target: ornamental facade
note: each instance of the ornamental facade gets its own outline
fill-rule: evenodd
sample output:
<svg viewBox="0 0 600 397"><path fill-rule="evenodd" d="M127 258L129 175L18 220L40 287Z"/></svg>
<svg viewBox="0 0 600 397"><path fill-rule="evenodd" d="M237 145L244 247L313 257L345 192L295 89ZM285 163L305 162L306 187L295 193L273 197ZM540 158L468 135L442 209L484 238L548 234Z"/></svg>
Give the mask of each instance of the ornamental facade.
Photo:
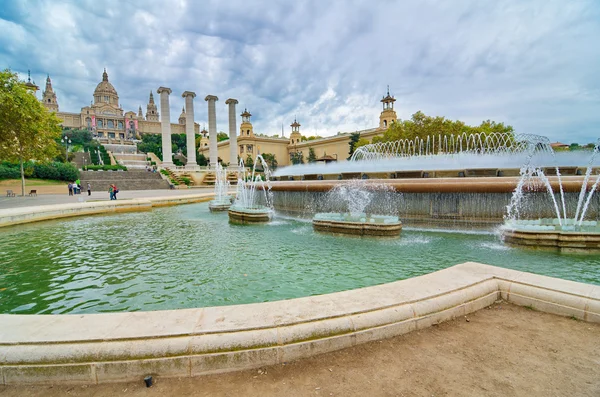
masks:
<svg viewBox="0 0 600 397"><path fill-rule="evenodd" d="M109 80L107 72L105 68L101 80L96 87L93 94L93 100L89 106L82 107L80 113L63 112L59 111L59 106L56 94L53 90L51 78L47 76L46 85L41 101L46 108L56 113L58 118L62 120L62 127L91 130L95 138L119 141L132 140L145 133L161 134L159 112L152 92L150 92L148 103L146 107L146 116L143 115L141 105L138 109L138 112L130 111L125 112L120 105L118 92ZM179 123L171 123L171 132L175 134L181 134L185 133L186 118L180 118ZM199 125L194 123L194 131L199 134Z"/></svg>

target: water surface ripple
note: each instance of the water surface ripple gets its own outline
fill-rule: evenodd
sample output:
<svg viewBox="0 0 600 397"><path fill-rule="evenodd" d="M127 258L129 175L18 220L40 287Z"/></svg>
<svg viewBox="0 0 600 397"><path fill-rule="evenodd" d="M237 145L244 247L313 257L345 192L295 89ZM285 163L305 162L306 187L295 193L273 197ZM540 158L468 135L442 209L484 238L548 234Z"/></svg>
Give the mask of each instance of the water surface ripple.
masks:
<svg viewBox="0 0 600 397"><path fill-rule="evenodd" d="M573 255L509 248L491 234L468 234L413 230L404 230L398 239L359 238L315 233L310 223L277 217L271 224L247 226L229 224L226 213L216 214L208 212L207 204L194 204L153 210L149 212L87 217L39 223L0 229L0 313L89 313L187 308L269 301L321 294L374 285L421 275L467 261L475 261L588 283L600 284L600 256Z"/></svg>

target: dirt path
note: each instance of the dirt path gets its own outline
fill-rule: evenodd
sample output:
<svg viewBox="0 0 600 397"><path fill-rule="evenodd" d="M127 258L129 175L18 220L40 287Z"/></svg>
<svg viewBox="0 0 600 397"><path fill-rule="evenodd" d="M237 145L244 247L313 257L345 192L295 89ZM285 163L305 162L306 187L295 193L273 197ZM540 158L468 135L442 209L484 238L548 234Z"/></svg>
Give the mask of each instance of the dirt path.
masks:
<svg viewBox="0 0 600 397"><path fill-rule="evenodd" d="M283 365L248 371L186 379L159 379L151 389L144 388L143 382L89 386L0 387L0 396L207 396L369 396L596 396L600 396L600 326L538 312L502 303L463 318L391 339L372 343Z"/></svg>

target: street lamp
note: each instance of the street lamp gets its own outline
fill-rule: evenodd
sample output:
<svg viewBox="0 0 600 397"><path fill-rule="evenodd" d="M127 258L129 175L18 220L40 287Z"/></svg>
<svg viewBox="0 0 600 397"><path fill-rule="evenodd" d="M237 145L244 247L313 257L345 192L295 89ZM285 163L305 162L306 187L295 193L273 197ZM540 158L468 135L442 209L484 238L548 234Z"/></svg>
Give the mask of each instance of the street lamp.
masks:
<svg viewBox="0 0 600 397"><path fill-rule="evenodd" d="M71 144L71 140L66 136L65 135L62 139L62 142L65 144L66 148L66 153L65 162L68 162L68 145Z"/></svg>

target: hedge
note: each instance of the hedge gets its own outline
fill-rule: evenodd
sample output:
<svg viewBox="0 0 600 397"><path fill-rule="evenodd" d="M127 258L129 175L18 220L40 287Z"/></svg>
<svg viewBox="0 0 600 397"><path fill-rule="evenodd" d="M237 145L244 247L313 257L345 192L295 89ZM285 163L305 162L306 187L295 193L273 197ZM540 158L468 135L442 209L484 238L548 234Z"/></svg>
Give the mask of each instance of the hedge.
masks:
<svg viewBox="0 0 600 397"><path fill-rule="evenodd" d="M120 165L89 165L91 166L86 166L86 170L91 171L96 171L100 170L107 171L116 171L121 170L126 171L127 167Z"/></svg>
<svg viewBox="0 0 600 397"><path fill-rule="evenodd" d="M69 163L52 162L48 163L38 163L28 162L24 164L24 172L26 177L30 178L49 179L56 180L73 181L79 178L79 173L76 167ZM0 163L0 179L17 179L21 177L19 164L15 164L7 162Z"/></svg>

